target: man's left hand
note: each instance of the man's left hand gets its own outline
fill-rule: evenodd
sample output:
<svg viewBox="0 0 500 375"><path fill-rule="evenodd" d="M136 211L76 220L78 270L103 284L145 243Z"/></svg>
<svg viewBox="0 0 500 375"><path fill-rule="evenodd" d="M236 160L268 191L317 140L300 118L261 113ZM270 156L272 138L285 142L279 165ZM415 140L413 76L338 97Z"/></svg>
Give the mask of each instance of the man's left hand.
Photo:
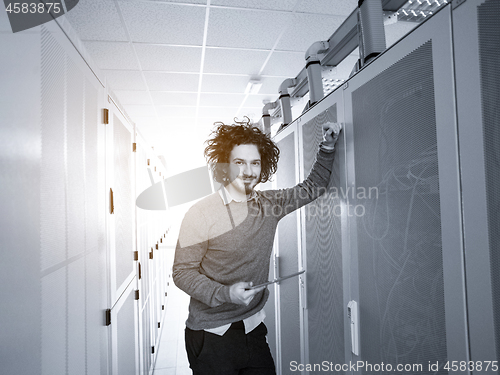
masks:
<svg viewBox="0 0 500 375"><path fill-rule="evenodd" d="M253 282L241 282L231 285L230 290L230 297L232 302L236 304L244 305L248 306L256 294L261 291L265 288L265 286L252 289L248 289L253 286Z"/></svg>

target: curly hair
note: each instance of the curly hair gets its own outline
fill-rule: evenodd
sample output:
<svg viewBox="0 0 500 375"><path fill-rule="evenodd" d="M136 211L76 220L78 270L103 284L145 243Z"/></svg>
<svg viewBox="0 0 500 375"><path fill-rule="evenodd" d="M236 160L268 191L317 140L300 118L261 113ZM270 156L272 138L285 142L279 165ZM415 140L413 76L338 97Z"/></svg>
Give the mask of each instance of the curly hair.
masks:
<svg viewBox="0 0 500 375"><path fill-rule="evenodd" d="M257 127L250 123L249 117L245 117L246 121L235 121L235 124L229 125L219 122L213 124L218 127L211 133L211 138L205 142L207 146L205 149L204 154L209 164L214 176L214 180L220 183L224 183L227 172L221 165L229 163L230 154L234 147L243 144L252 144L257 146L261 159L261 171L260 182L267 182L276 171L280 152L276 144L265 134Z"/></svg>

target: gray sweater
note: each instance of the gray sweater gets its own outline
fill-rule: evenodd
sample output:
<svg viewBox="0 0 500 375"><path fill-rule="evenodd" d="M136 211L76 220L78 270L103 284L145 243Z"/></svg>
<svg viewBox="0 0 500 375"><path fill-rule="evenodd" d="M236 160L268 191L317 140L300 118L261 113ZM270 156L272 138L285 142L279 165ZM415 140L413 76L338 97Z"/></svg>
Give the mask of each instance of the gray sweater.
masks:
<svg viewBox="0 0 500 375"><path fill-rule="evenodd" d="M173 270L173 280L177 286L191 296L186 327L195 330L210 329L248 318L263 308L270 292L266 289L256 294L248 306L239 305L231 302L229 291L231 285L241 281L252 282L256 285L268 280L270 259L276 228L279 220L289 213L312 201L325 192L329 182L333 161L333 151L329 152L320 148L312 169L307 179L292 188L277 190L256 191L257 197L246 202L231 202L226 206L218 193L212 194L193 205L186 214L182 223L176 248Z"/></svg>

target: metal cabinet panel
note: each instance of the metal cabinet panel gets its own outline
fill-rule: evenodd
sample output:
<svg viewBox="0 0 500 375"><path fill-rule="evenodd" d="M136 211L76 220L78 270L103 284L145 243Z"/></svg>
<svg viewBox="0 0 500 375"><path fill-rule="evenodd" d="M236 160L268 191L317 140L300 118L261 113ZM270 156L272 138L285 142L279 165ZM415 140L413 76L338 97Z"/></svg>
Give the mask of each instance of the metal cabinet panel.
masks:
<svg viewBox="0 0 500 375"><path fill-rule="evenodd" d="M460 151L461 179L463 210L465 257L467 280L467 295L471 361L500 361L500 290L499 267L500 263L499 210L500 181L499 166L499 128L498 103L500 99L498 66L500 62L499 45L500 26L498 22L500 15L499 1L491 1L470 0L453 9L453 35L456 76L456 93ZM487 371L485 362L481 373L498 373L489 367Z"/></svg>
<svg viewBox="0 0 500 375"><path fill-rule="evenodd" d="M356 217L358 232L361 344L362 358L371 363L412 364L447 359L445 326L441 227L436 129L432 73L432 45L428 42L352 92L356 191L357 195L353 213ZM403 78L408 74L412 77L412 84L408 85Z"/></svg>
<svg viewBox="0 0 500 375"><path fill-rule="evenodd" d="M333 165L331 180L324 195L302 209L302 214L304 238L303 256L306 267L306 304L307 340L306 349L308 354L306 363L319 364L326 360L333 363L343 363L345 358L344 335L345 310L344 305L344 283L342 231L342 192L346 191L343 186L345 179L342 172L345 159L341 151L344 137L343 132L337 144L336 156ZM311 169L317 153L319 144L322 139L322 125L328 122L343 122L338 116L337 105L342 109L342 92L329 96L328 102L336 101L327 109L320 112L313 118L308 121L300 123L302 155L301 179L305 178ZM320 372L312 370L311 374Z"/></svg>
<svg viewBox="0 0 500 375"><path fill-rule="evenodd" d="M309 211L322 203L332 211L339 205L339 218L333 212L323 221L313 219L306 208L302 209L303 256L307 269L307 297L305 329L306 363L314 365L326 360L334 364L343 364L360 360L373 364L410 364L412 371L423 373L448 372L444 367L448 360L468 361L467 322L457 129L452 50L451 6L447 6L356 74L344 85L315 105L292 124L300 124L299 150L303 153L302 179L310 166L320 135L315 133L313 124L336 120L333 114L335 110L343 112L344 131L337 148L341 151L335 163L331 188L336 187L342 198L325 196L311 205ZM352 299L359 304L360 355L351 354L351 340L346 305ZM373 368L360 368L360 372L371 373ZM322 341L330 333L331 339Z"/></svg>
<svg viewBox="0 0 500 375"><path fill-rule="evenodd" d="M168 230L168 210L146 210L136 207L135 211L137 216L137 234L138 268L140 266L140 278L137 283L140 295L138 316L139 322L139 333L140 341L139 346L140 374L150 374L157 357L160 342L160 335L164 327L163 320L165 313L167 284L170 274L168 267L172 265L174 259L166 253L174 250L165 246L164 236ZM156 156L148 150L143 140L139 138L136 147L136 163L135 174L136 196L140 195L143 191L164 178L165 171L156 161Z"/></svg>
<svg viewBox="0 0 500 375"><path fill-rule="evenodd" d="M353 149L347 162L354 165L348 170L356 188L352 197L356 209L350 218L354 257L358 260L358 269L353 275L353 285L358 284L360 317L360 358L372 364L410 365L413 371L424 373L436 372L428 364L439 362L439 373L448 373L444 368L448 359L467 360L467 335L465 303L457 137L454 100L453 71L449 69L452 60L450 7L444 9L361 71L348 82L348 88L344 91L346 120ZM362 368L362 372L369 373L374 369Z"/></svg>
<svg viewBox="0 0 500 375"><path fill-rule="evenodd" d="M41 316L41 375L58 374L62 374L66 373L67 358L66 327L67 329L68 317L66 311L66 291L67 287L66 274L66 269L62 268L53 272L42 278L41 283L41 295L42 299Z"/></svg>
<svg viewBox="0 0 500 375"><path fill-rule="evenodd" d="M41 369L42 373L106 373L108 354L107 332L104 326L104 311L107 306L105 280L107 266L104 237L104 219L103 132L98 129L99 84L57 25L48 24L40 27L41 33L41 160L40 200L41 320Z"/></svg>
<svg viewBox="0 0 500 375"><path fill-rule="evenodd" d="M127 284L132 273L135 271L133 258L134 244L134 231L133 229L134 221L132 177L132 160L133 156L132 145L133 141L131 132L123 123L117 113L114 113L113 122L113 180L112 187L113 191L114 221L114 231L113 262L115 275L114 280L117 292Z"/></svg>
<svg viewBox="0 0 500 375"><path fill-rule="evenodd" d="M86 229L85 238L85 277L86 345L85 349L86 355L86 370L88 374L107 374L107 358L108 340L107 331L103 326L103 312L109 305L107 299L108 295L107 286L107 261L105 223L105 194L104 151L104 128L99 122L99 105L100 91L87 78L84 85L85 95L84 101L85 105L84 112L84 145L85 149L84 168L85 225Z"/></svg>
<svg viewBox="0 0 500 375"><path fill-rule="evenodd" d="M277 333L278 337L276 365L278 373L287 373L292 361L299 363L303 360L303 323L302 310L300 304L299 278L292 278L281 283L275 288L278 311L278 324ZM277 231L275 253L277 257L277 271L279 276L284 276L298 271L301 265L299 259L300 247L299 212L294 211L279 222ZM280 150L280 157L277 170L275 187L279 189L293 187L297 182L299 169L298 164L297 142L298 138L297 128L296 124L290 126L281 133L276 136L275 140Z"/></svg>
<svg viewBox="0 0 500 375"><path fill-rule="evenodd" d="M41 270L52 267L66 260L66 233L65 229L66 215L66 178L65 173L66 169L64 156L66 151L65 146L65 110L64 106L66 85L65 78L65 66L66 56L63 48L45 27L42 27L41 38L41 110L42 114L41 124L42 170L40 186L41 194L40 208L42 213L41 222Z"/></svg>
<svg viewBox="0 0 500 375"><path fill-rule="evenodd" d="M64 98L67 104L65 109L66 125L66 135L67 185L67 216L68 258L81 255L85 249L85 235L86 229L84 224L85 220L85 155L84 144L85 140L84 136L85 122L84 115L85 109L85 77L75 63L68 59L66 66L67 71L65 77L66 85Z"/></svg>
<svg viewBox="0 0 500 375"><path fill-rule="evenodd" d="M137 343L137 332L136 328L137 312L137 303L135 299L135 294L134 283L131 283L111 311L111 317L112 323L111 327L112 333L112 375L135 375L138 371L137 355L138 356L136 341Z"/></svg>

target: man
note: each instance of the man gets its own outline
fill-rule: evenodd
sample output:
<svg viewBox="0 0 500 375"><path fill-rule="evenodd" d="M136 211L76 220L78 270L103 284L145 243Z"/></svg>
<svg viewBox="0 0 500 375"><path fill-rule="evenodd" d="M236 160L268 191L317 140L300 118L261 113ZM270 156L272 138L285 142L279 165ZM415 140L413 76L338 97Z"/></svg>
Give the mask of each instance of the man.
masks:
<svg viewBox="0 0 500 375"><path fill-rule="evenodd" d="M185 334L187 355L194 375L257 375L275 374L275 367L266 339L267 329L263 322L265 315L263 308L270 292L264 287L251 287L267 281L274 236L279 220L287 214L312 201L325 192L330 179L334 149L341 127L337 124L323 124L324 139L320 145L315 164L306 180L290 189L258 191L254 189L259 182L267 182L278 167L279 150L274 142L257 128L247 122L234 125L220 124L207 144L205 155L210 164L215 180L222 184L221 190L194 204L186 214L180 229L173 269L173 280L177 286L191 296Z"/></svg>

